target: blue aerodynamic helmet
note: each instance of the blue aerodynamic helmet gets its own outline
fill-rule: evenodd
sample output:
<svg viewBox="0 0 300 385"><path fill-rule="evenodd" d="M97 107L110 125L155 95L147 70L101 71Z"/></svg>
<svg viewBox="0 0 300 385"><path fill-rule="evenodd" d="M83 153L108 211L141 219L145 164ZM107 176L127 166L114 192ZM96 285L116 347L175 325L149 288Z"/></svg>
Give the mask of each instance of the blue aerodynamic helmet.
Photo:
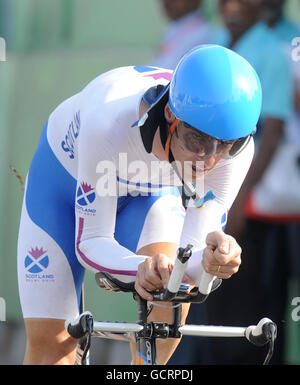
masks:
<svg viewBox="0 0 300 385"><path fill-rule="evenodd" d="M257 74L251 65L241 56L229 49L216 45L204 45L196 47L187 53L179 62L173 74L169 89L169 107L176 117L196 129L212 137L222 140L233 140L246 137L254 131L260 115L262 100L262 91L260 81Z"/></svg>

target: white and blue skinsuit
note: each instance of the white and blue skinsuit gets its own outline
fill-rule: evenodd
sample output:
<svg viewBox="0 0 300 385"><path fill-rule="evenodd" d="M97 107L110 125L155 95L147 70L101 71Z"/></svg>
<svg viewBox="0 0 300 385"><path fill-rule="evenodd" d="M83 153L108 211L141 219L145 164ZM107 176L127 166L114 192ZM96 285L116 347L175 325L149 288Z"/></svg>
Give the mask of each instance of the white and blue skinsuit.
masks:
<svg viewBox="0 0 300 385"><path fill-rule="evenodd" d="M186 273L195 280L199 272L206 237L209 232L224 229L228 212L238 192L251 164L254 150L253 140L239 155L232 159L222 159L205 177L202 195L212 192L209 199L200 210L191 204L184 210L178 187L180 180L175 178L173 167L166 161L160 161L145 149L137 122L140 118L140 102L145 92L152 86L168 84L172 75L172 71L154 67L132 66L115 69L99 76L88 84L82 91L61 103L51 114L44 128L27 177L18 240L18 272L20 299L24 318L48 318L67 319L78 315L81 298L81 290L85 268L93 272L106 271L123 281L134 281L139 264L148 256L134 254L146 245L159 242L169 242L185 246L189 243L195 246ZM115 177L116 193L102 194L99 186L108 186L102 181L104 166L115 166ZM129 167L140 163L150 172L141 172L133 178ZM160 165L156 168L151 167L153 162Z"/></svg>

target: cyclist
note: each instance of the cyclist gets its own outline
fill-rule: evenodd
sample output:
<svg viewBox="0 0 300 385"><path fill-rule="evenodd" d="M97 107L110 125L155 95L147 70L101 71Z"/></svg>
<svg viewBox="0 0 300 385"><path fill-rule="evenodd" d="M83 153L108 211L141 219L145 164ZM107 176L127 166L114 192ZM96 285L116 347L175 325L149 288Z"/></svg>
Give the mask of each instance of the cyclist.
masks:
<svg viewBox="0 0 300 385"><path fill-rule="evenodd" d="M239 269L241 249L234 239L223 233L227 214L251 164L254 149L252 135L259 117L261 104L261 91L259 79L249 63L231 50L215 45L197 46L185 55L174 71L154 67L134 66L118 68L97 77L80 92L60 104L51 114L44 128L26 180L26 189L22 211L18 245L18 272L20 297L27 334L27 345L24 363L74 363L76 343L64 329L64 320L78 314L81 298L81 289L85 267L93 272L105 271L126 282L135 280L136 290L145 298L152 299L149 292L164 287L167 283L178 245L194 244L193 252L184 280L191 284L198 282L202 263L206 271L221 278L228 278ZM166 363L179 341L168 340L158 343L158 363ZM169 320L170 310L155 307L150 316L152 320ZM188 305L184 305L182 323L188 313ZM190 200L182 200L185 195L193 195Z"/></svg>

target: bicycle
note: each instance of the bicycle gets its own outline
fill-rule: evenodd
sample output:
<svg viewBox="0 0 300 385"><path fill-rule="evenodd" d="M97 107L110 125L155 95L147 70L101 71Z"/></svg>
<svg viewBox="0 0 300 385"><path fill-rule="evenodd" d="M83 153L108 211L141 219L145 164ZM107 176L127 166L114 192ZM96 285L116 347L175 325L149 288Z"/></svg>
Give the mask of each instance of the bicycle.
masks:
<svg viewBox="0 0 300 385"><path fill-rule="evenodd" d="M119 281L106 272L99 272L95 274L97 285L103 289L132 293L137 305L137 323L123 322L111 322L95 321L92 314L86 310L75 319L66 320L65 328L72 337L79 340L77 350L75 365L87 365L87 358L91 342L91 337L98 337L130 342L136 342L136 365L156 365L156 339L179 338L184 335L208 337L244 337L251 343L257 346L263 346L269 343L269 349L263 364L268 365L273 353L277 330L276 324L267 318L261 319L257 325L251 325L247 327L216 326L198 325L181 325L181 317L182 303L202 303L208 298L209 294L220 287L222 280L203 271L200 280L192 290L188 292L189 286L181 283L188 261L192 253L192 245L187 245L187 248L178 248L177 257L170 278L167 289L162 291L152 293L153 301L148 301L139 296L134 287L134 282L126 283ZM172 324L161 322L147 322L147 318L154 306L163 306L158 302L171 302L173 315Z"/></svg>

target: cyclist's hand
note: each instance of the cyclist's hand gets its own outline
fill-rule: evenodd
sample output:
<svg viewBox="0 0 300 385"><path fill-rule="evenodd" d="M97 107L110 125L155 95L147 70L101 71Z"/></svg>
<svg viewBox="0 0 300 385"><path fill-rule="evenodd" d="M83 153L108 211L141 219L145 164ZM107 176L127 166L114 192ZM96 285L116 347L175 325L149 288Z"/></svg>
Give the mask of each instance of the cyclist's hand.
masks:
<svg viewBox="0 0 300 385"><path fill-rule="evenodd" d="M170 276L172 270L174 265L174 261L170 258L164 254L159 254L152 257L148 257L145 261L139 264L135 284L135 288L138 294L143 298L147 300L153 300L153 296L148 292L165 289L167 286ZM191 284L195 284L188 276L184 275L182 282Z"/></svg>
<svg viewBox="0 0 300 385"><path fill-rule="evenodd" d="M206 239L207 246L204 250L202 263L205 271L211 274L223 279L227 279L237 272L241 263L241 248L233 237L220 231L214 231L216 232L209 233Z"/></svg>

